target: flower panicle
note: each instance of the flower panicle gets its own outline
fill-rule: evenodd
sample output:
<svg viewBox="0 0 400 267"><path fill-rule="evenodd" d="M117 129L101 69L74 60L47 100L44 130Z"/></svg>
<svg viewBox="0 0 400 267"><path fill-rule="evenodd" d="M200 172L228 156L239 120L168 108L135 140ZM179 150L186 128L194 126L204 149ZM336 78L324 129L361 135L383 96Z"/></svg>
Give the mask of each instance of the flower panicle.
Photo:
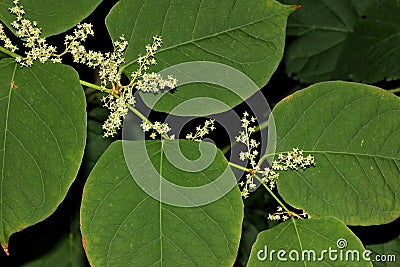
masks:
<svg viewBox="0 0 400 267"><path fill-rule="evenodd" d="M4 47L12 52L16 52L14 51L18 50L18 47L12 44L11 40L8 38L4 30L4 28L2 24L0 24L0 42L1 40L4 44Z"/></svg>
<svg viewBox="0 0 400 267"><path fill-rule="evenodd" d="M19 0L13 0L14 6L8 9L11 14L15 15L16 20L11 23L11 25L15 30L15 35L23 41L24 48L28 48L25 53L25 57L17 57L16 62L25 67L31 67L34 61L39 60L42 64L51 59L54 63L61 62L60 58L52 57L56 52L56 46L48 45L45 38L41 37L42 29L38 27L37 22L28 20L24 18L25 11L22 5L19 5Z"/></svg>
<svg viewBox="0 0 400 267"><path fill-rule="evenodd" d="M139 68L134 72L131 74L131 78L135 81L137 77L140 77L143 73L149 69L151 65L156 65L157 63L155 59L155 54L162 44L162 39L160 36L156 35L157 36L153 36L153 43L151 44L146 45L146 54L142 56L143 55L139 55L137 62L139 64Z"/></svg>
<svg viewBox="0 0 400 267"><path fill-rule="evenodd" d="M122 35L119 40L114 43L114 52L105 54L100 66L99 72L103 89L110 84L113 86L108 96L103 99L104 104L111 112L109 118L103 126L105 132L104 136L114 136L117 130L121 128L123 118L127 115L129 105L133 107L135 103L134 92L135 89L146 93L157 93L167 88L174 89L177 84L177 80L170 75L164 80L161 75L153 72L149 73L145 72L148 68L139 67L139 69L131 74L131 81L126 85L122 85L120 81L121 77L119 69L122 64L126 62L123 55L128 45L128 43ZM154 140L158 134L161 136L168 136L168 132L171 130L168 125L157 122L153 124L149 122L143 122L141 126L145 132L152 130L150 137ZM154 53L161 44L161 37L155 36L153 39L153 44L146 46L147 55L141 64L148 65L156 62L154 58ZM168 138L173 139L173 135ZM120 101L115 101L117 99Z"/></svg>
<svg viewBox="0 0 400 267"><path fill-rule="evenodd" d="M256 159L259 154L258 148L259 144L256 140L251 138L251 135L256 132L256 127L251 125L256 122L256 117L249 117L249 112L244 112L241 121L242 122L241 126L243 129L243 131L240 131L238 136L234 137L236 141L245 145L246 147L246 151L241 151L239 154L239 159L242 161L249 160L252 169L252 173L248 173L245 178L245 182L241 181L238 185L242 187L241 192L242 197L247 198L251 191L255 190L257 186L254 180L254 174L259 170Z"/></svg>
<svg viewBox="0 0 400 267"><path fill-rule="evenodd" d="M155 54L162 44L162 38L159 36L153 36L153 43L146 45L146 55L139 55L137 62L139 66L137 70L131 73L131 84L136 85L136 89L143 92L157 93L161 90L170 89L176 88L177 84L177 80L170 75L167 76L167 79L163 79L161 75L153 72L151 73L147 73L152 64L156 66L157 62L155 58Z"/></svg>
<svg viewBox="0 0 400 267"><path fill-rule="evenodd" d="M291 218L306 219L312 218L311 217L308 213L303 210L302 209L300 214L300 212L296 212L284 210L283 209L281 206L278 206L276 212L272 214L268 214L267 220L277 221L282 220L282 221L286 221Z"/></svg>
<svg viewBox="0 0 400 267"><path fill-rule="evenodd" d="M260 170L260 164L255 160L259 154L257 149L260 144L250 137L256 131L256 127L251 124L256 122L256 118L252 117L249 118L249 114L245 111L241 120L242 124L241 126L244 130L239 132L239 136L235 137L236 141L245 145L248 150L239 152L239 157L241 161L250 160L251 169L249 171L244 180L238 183L241 188L241 195L245 198L249 197L250 192L254 191L257 187L254 179L254 175L259 174L262 176L258 180L272 190L276 187L276 183L280 175L278 171L283 171L292 170L296 171L300 169L304 170L305 169L315 165L315 160L313 156L309 154L304 156L304 151L298 148L294 148L290 151L286 153L280 153L275 161L273 161L271 166Z"/></svg>
<svg viewBox="0 0 400 267"><path fill-rule="evenodd" d="M169 123L162 123L157 121L153 123L152 123L148 121L143 121L141 125L140 125L144 132L147 132L152 131L152 133L150 135L151 138L154 139L158 136L157 135L163 136L167 136L170 139L174 139L175 137L174 135L168 136L168 134L171 130L171 129L168 124Z"/></svg>
<svg viewBox="0 0 400 267"><path fill-rule="evenodd" d="M235 139L237 142L242 143L246 146L247 150L248 151L241 151L239 155L240 160L244 161L246 160L250 160L250 164L252 168L253 169L257 170L258 169L257 164L255 159L259 154L258 150L257 149L260 143L250 137L255 132L256 128L255 126L251 126L251 124L256 122L256 118L252 117L248 118L249 114L245 111L241 120L242 124L241 126L244 130L239 132L239 136L236 136Z"/></svg>
<svg viewBox="0 0 400 267"><path fill-rule="evenodd" d="M205 121L203 126L200 125L196 127L196 131L194 134L190 132L190 133L186 135L186 139L188 140L192 140L200 142L204 136L208 134L215 129L214 123L215 121L214 119L210 119Z"/></svg>
<svg viewBox="0 0 400 267"><path fill-rule="evenodd" d="M109 93L102 100L103 104L110 112L109 116L103 125L104 133L105 137L114 136L121 127L122 122L129 110L129 106L133 107L135 104L134 89L144 92L156 93L167 88L174 89L177 85L177 80L170 75L164 80L160 74L147 72L151 65L157 64L155 55L162 43L162 38L154 35L152 44L146 45L146 55L138 57L139 68L135 71L131 73L131 80L129 84L125 85L121 85L121 67L125 62L124 54L128 46L128 42L123 35L117 40L113 42L114 48L112 52L103 53L97 51L87 50L83 43L90 36L94 36L93 25L89 23L78 24L73 31L71 35L66 35L64 41L65 49L61 54L56 54L57 50L54 46L48 45L46 39L41 37L42 29L38 27L38 23L24 18L25 12L24 7L19 4L19 0L13 0L14 6L9 9L10 13L14 15L16 19L11 25L16 31L16 36L21 39L26 50L24 57L18 56L15 60L23 67L31 67L36 60L44 63L50 60L54 63L61 62L61 57L68 53L72 55L74 62L82 64L92 68L98 68L102 90ZM18 49L6 35L3 27L0 23L0 39L6 48L13 52ZM157 122L152 125L154 132L150 135L153 139L157 133L164 136L170 130L167 124L161 124Z"/></svg>

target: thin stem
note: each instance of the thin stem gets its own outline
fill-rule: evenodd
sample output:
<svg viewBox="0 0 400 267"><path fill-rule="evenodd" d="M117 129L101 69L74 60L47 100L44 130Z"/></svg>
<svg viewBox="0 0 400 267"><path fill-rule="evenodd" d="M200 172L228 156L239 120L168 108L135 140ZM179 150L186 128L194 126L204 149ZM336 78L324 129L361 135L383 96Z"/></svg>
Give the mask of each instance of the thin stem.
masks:
<svg viewBox="0 0 400 267"><path fill-rule="evenodd" d="M74 42L76 41L77 37L74 37L69 43L65 50L61 53L60 54L56 54L53 56L60 57L61 57L71 51L69 51L69 50L73 43Z"/></svg>
<svg viewBox="0 0 400 267"><path fill-rule="evenodd" d="M246 168L231 162L228 162L229 165L236 168L253 174L253 175L264 187L273 198L277 201L280 206L282 206L285 211L289 214L293 214L283 203L262 180L258 175L254 174L251 169L248 169Z"/></svg>
<svg viewBox="0 0 400 267"><path fill-rule="evenodd" d="M231 162L228 162L229 165L235 168L239 169L243 171L248 172L250 173L252 170L236 164Z"/></svg>
<svg viewBox="0 0 400 267"><path fill-rule="evenodd" d="M224 155L230 151L232 147L236 145L238 142L234 141L234 144L233 142L232 146L229 144L224 147L221 151Z"/></svg>
<svg viewBox="0 0 400 267"><path fill-rule="evenodd" d="M1 46L0 47L0 52L4 53L5 54L14 58L18 57L19 55Z"/></svg>
<svg viewBox="0 0 400 267"><path fill-rule="evenodd" d="M136 115L141 119L146 122L150 124L151 125L152 125L151 121L146 118L142 113L132 106L130 105L128 105L128 108Z"/></svg>
<svg viewBox="0 0 400 267"><path fill-rule="evenodd" d="M258 175L254 174L254 178L255 176L256 178L265 188L273 198L277 201L279 205L283 207L283 208L288 214L292 214L292 213L283 203L272 191L262 180Z"/></svg>
<svg viewBox="0 0 400 267"><path fill-rule="evenodd" d="M388 91L392 93L396 93L400 92L400 87L398 88L396 88L388 90Z"/></svg>
<svg viewBox="0 0 400 267"><path fill-rule="evenodd" d="M274 156L280 153L271 153L269 154L265 154L261 157L260 158L258 163L257 166L260 167L266 158L270 156Z"/></svg>
<svg viewBox="0 0 400 267"><path fill-rule="evenodd" d="M80 80L80 84L96 90L99 90L100 91L109 93L111 90L111 89L104 88L95 84L90 83L82 80Z"/></svg>
<svg viewBox="0 0 400 267"><path fill-rule="evenodd" d="M104 92L110 93L111 91L111 89L107 89L97 85L84 81L80 80L80 84L81 84L90 88L91 88ZM127 104L128 109L130 110L143 121L147 122L148 124L153 125L153 123L149 120L138 110L132 106ZM162 134L162 137L169 140L171 139L168 135L164 134ZM116 94L113 95L117 98L119 98L120 97Z"/></svg>
<svg viewBox="0 0 400 267"><path fill-rule="evenodd" d="M143 121L151 125L153 125L153 123L145 116L138 110L132 106L131 105L127 105L128 109L129 109ZM162 136L164 139L171 140L171 138L166 134L162 134Z"/></svg>

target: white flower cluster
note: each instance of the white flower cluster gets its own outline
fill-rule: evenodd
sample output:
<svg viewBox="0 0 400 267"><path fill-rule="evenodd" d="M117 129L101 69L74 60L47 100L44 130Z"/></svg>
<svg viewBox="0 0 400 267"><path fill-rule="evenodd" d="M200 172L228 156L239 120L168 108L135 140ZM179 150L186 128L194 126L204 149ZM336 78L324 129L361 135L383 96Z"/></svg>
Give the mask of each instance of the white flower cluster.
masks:
<svg viewBox="0 0 400 267"><path fill-rule="evenodd" d="M131 76L132 80L136 80L138 77L142 76L143 72L148 70L151 64L152 65L156 65L157 63L154 57L155 54L159 47L161 47L162 43L162 38L159 36L154 36L152 45L148 44L147 46L146 44L146 54L143 56L139 55L137 62L139 66L138 70L132 73Z"/></svg>
<svg viewBox="0 0 400 267"><path fill-rule="evenodd" d="M168 76L166 80L163 79L160 74L154 73L145 73L150 67L152 65L156 65L157 63L154 56L158 49L162 44L162 38L159 36L154 36L152 45L146 45L146 54L143 56L140 55L137 60L139 67L137 70L131 73L131 83L135 83L136 89L140 91L147 92L156 93L167 88L174 89L177 85L177 80L171 76Z"/></svg>
<svg viewBox="0 0 400 267"><path fill-rule="evenodd" d="M174 135L168 136L169 131L171 131L171 129L167 123L161 123L157 121L154 123L152 123L148 121L143 121L141 125L140 125L144 132L147 132L152 130L152 132L149 136L153 139L157 138L156 137L158 133L161 136L165 136L169 139L174 139Z"/></svg>
<svg viewBox="0 0 400 267"><path fill-rule="evenodd" d="M269 214L268 216L268 220L278 221L281 220L285 221L289 219L290 218L295 217L299 219L307 219L312 218L304 211L303 210L301 214L298 214L292 211L284 211L282 207L280 206L277 207L277 212L276 212L273 214Z"/></svg>
<svg viewBox="0 0 400 267"><path fill-rule="evenodd" d="M105 105L111 112L109 117L103 126L105 132L104 136L114 136L117 130L121 127L123 118L125 117L128 111L128 105L133 107L135 103L134 94L133 90L136 89L145 92L151 92L155 93L168 87L172 89L176 87L177 80L170 76L165 80L162 79L161 75L153 73L149 74L144 71L148 69L148 66L156 64L154 57L154 53L161 44L161 38L157 36L153 38L153 44L145 46L147 51L146 56L140 56L138 60L139 64L138 70L132 73L130 83L126 85L120 84L120 77L119 68L125 61L123 54L128 44L124 37L120 37L120 41L114 42L114 49L113 53L108 53L101 59L100 68L100 76L102 83L102 88L109 84L113 87L108 96L102 99ZM162 124L158 122L151 124L143 122L142 127L144 131L149 131L151 128L153 131L150 137L155 139L157 133L164 137L170 130L167 124Z"/></svg>
<svg viewBox="0 0 400 267"><path fill-rule="evenodd" d="M110 110L110 114L103 126L105 137L114 136L121 127L124 118L128 112L128 106L134 106L135 102L134 93L134 89L146 92L156 93L166 88L175 88L178 81L169 75L167 80L163 80L160 74L152 73L146 73L150 65L156 65L154 54L161 45L162 41L160 36L153 37L153 44L146 46L146 55L138 57L139 68L131 74L131 80L129 84L125 85L121 85L121 79L120 66L125 63L124 53L129 44L123 35L117 41L113 42L114 50L110 53L104 53L88 50L81 44L90 35L94 35L91 24L78 25L72 36L66 36L65 41L66 49L64 53L71 53L75 62L83 64L93 68L98 67L101 82L101 86L105 92L108 86L112 87L107 96L102 99L103 105ZM160 127L159 123L155 123L151 137L155 139L156 133L167 133L165 127Z"/></svg>
<svg viewBox="0 0 400 267"><path fill-rule="evenodd" d="M303 155L303 151L298 148L293 148L293 150L292 151L287 153L287 155L282 154L282 153L278 155L278 160L275 160L272 165L272 169L277 170L292 170L305 169L311 166L315 165L315 160L313 156L309 154L306 156Z"/></svg>
<svg viewBox="0 0 400 267"><path fill-rule="evenodd" d="M70 53L73 57L74 62L83 64L93 68L99 68L99 73L102 87L106 88L109 85L119 85L121 88L120 80L119 67L126 62L123 55L128 45L128 43L123 35L121 36L118 41L113 42L114 50L113 52L109 52L104 54L100 52L90 50L86 50L85 46L81 44L86 40L89 35L93 37L94 33L92 24L85 23L83 24L78 24L73 35L67 35L64 42L66 49L62 54Z"/></svg>
<svg viewBox="0 0 400 267"><path fill-rule="evenodd" d="M196 127L196 131L195 134L191 133L190 133L186 135L186 139L191 140L198 141L200 142L205 135L210 133L211 131L215 130L215 128L214 124L215 120L214 119L210 119L205 121L204 126L200 126L200 125Z"/></svg>
<svg viewBox="0 0 400 267"><path fill-rule="evenodd" d="M46 40L40 36L41 34L41 28L37 27L37 22L28 20L23 18L25 12L23 6L19 5L19 0L13 0L14 7L10 8L10 13L16 15L16 21L13 21L11 25L16 31L16 36L24 41L24 47L28 48L29 50L25 52L25 58L19 57L16 58L16 61L22 66L30 67L36 59L43 63L44 63L50 59L54 62L60 62L61 59L57 57L53 57L56 51L56 47L47 44Z"/></svg>
<svg viewBox="0 0 400 267"><path fill-rule="evenodd" d="M262 182L267 183L271 190L276 187L276 182L279 178L279 174L275 171L282 171L304 169L315 165L315 160L313 156L309 154L306 156L303 155L303 151L298 148L293 148L292 151L288 152L286 155L281 152L278 156L278 160L273 161L271 168L266 168L261 172L263 177Z"/></svg>
<svg viewBox="0 0 400 267"><path fill-rule="evenodd" d="M12 44L11 40L7 37L4 31L3 25L1 23L0 25L0 42L1 40L4 44L4 47L12 52L16 52L14 51L18 50L18 47Z"/></svg>
<svg viewBox="0 0 400 267"><path fill-rule="evenodd" d="M146 92L156 93L167 88L175 88L177 83L176 79L169 75L166 80L163 80L160 74L158 74L153 72L151 73L143 73L141 77L142 79L137 81L136 89L141 91Z"/></svg>
<svg viewBox="0 0 400 267"><path fill-rule="evenodd" d="M102 126L104 133L104 137L113 137L121 127L124 118L127 114L129 109L127 105L134 106L135 102L135 99L132 94L131 90L124 87L119 91L121 92L119 95L109 94L105 97L102 98L103 106L107 108L110 112L109 116Z"/></svg>
<svg viewBox="0 0 400 267"><path fill-rule="evenodd" d="M256 118L255 117L251 117L249 121L248 116L250 115L246 112L243 113L243 117L241 120L242 124L241 127L245 129L244 130L239 132L239 136L235 137L235 141L245 144L247 148L247 151L241 151L239 155L241 161L242 160L243 161L249 159L250 161L250 165L251 165L253 169L257 169L257 164L255 160L255 159L259 153L256 149L259 145L259 143L255 141L256 140L250 138L250 135L254 133L256 128L255 126L249 128L250 124L250 123L254 123L256 122Z"/></svg>
<svg viewBox="0 0 400 267"><path fill-rule="evenodd" d="M292 148L294 149L286 154L286 155L282 153L278 155L278 159L273 162L271 167L260 170L259 164L255 161L259 153L256 149L259 145L259 143L249 137L256 131L256 127L249 125L257 120L253 116L248 120L249 114L245 112L242 119L241 118L243 131L239 132L239 136L236 137L236 141L245 144L247 148L247 151L241 151L239 155L240 160L250 160L251 168L246 176L245 181L241 181L238 186L242 187L241 193L242 197L247 198L249 195L257 186L254 181L254 176L257 174L261 174L262 178L257 178L260 182L267 186L272 190L276 187L276 183L279 177L278 171L305 169L315 165L315 158L311 155L304 156L303 151L298 148Z"/></svg>
<svg viewBox="0 0 400 267"><path fill-rule="evenodd" d="M246 160L250 160L250 164L252 169L252 173L247 173L245 182L240 182L239 184L242 188L241 194L243 198L247 198L250 192L256 188L256 184L254 182L254 175L259 169L255 160L259 153L258 150L256 150L259 145L259 143L249 137L255 132L256 128L255 126L250 126L250 124L256 122L256 118L252 117L248 120L249 114L245 111L241 120L242 124L241 127L245 130L239 132L239 136L235 137L235 141L242 143L247 147L247 151L241 151L239 155L240 160L244 161Z"/></svg>
<svg viewBox="0 0 400 267"><path fill-rule="evenodd" d="M275 188L276 186L276 181L277 181L279 177L279 173L275 172L274 170L269 168L265 168L261 173L263 177L262 177L261 181L267 185L271 190Z"/></svg>
<svg viewBox="0 0 400 267"><path fill-rule="evenodd" d="M88 36L93 36L94 32L91 24L86 23L77 25L72 35L67 35L64 40L65 50L61 54L56 54L56 47L47 44L46 39L41 37L41 29L37 27L37 23L24 18L25 11L22 5L19 5L19 0L13 0L14 6L8 10L16 16L16 20L11 25L16 30L16 34L24 43L24 47L29 49L25 52L25 57L17 57L16 60L21 66L30 67L36 59L43 63L49 60L55 63L61 61L61 57L69 52L72 55L74 62L83 64L93 68L99 68L99 73L102 91L110 93L102 99L104 106L110 110L110 114L103 126L105 137L114 136L121 127L123 119L128 112L130 106L134 107L135 101L133 90L136 89L145 92L149 92L156 93L167 88L174 89L178 81L169 75L165 81L159 74L146 72L150 66L157 64L154 55L163 42L160 36L154 36L152 45L146 45L146 54L139 57L137 61L139 68L131 74L131 80L129 84L125 85L121 85L121 65L125 63L124 53L128 46L127 40L122 35L117 41L113 42L114 50L108 53L103 53L86 49L82 43L86 40ZM10 39L6 36L2 25L0 25L0 41L4 42L6 48L13 52L19 48L11 44ZM157 123L151 124L154 131L151 135L154 139L157 132L162 135L168 133L169 126L155 122Z"/></svg>
<svg viewBox="0 0 400 267"><path fill-rule="evenodd" d="M64 44L66 48L62 54L70 53L73 57L74 62L88 65L90 67L96 67L100 64L103 59L102 53L91 51L87 51L82 42L86 41L88 36L94 36L94 32L92 28L93 26L87 22L83 24L78 24L74 30L73 35L66 35L64 40ZM96 58L96 60L93 59Z"/></svg>
<svg viewBox="0 0 400 267"><path fill-rule="evenodd" d="M288 220L291 217L287 215L287 212L284 212L282 208L283 207L278 206L277 210L278 211L273 214L269 214L268 217L269 220L273 220L277 221L281 219L284 221Z"/></svg>

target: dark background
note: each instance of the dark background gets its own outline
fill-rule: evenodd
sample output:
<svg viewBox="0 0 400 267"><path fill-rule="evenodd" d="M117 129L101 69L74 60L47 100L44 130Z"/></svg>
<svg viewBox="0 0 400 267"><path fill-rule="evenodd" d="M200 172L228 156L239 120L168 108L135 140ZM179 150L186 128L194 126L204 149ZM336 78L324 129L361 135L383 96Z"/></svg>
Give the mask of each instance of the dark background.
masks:
<svg viewBox="0 0 400 267"><path fill-rule="evenodd" d="M88 102L88 137L86 150L81 169L76 180L70 189L66 198L54 214L44 221L13 235L10 240L9 247L10 256L8 258L2 251L0 255L0 266L21 266L49 253L59 244L67 239L71 241L74 247L71 261L79 264L61 263L59 266L88 266L80 241L79 224L79 210L83 187L87 177L98 158L113 140L103 138L101 126L108 114L101 106L99 99L102 94L85 88ZM245 217L243 225L242 239L238 254L238 259L234 266L245 266L252 245L258 232L272 227L277 223L267 221L266 216L274 212L277 205L271 197L262 190L258 190L245 200ZM102 51L112 51L112 44L105 26L104 19L113 5L118 1L108 0L102 2L94 12L84 21L94 24L95 37L87 40L87 48ZM300 89L308 86L288 77L285 71L283 60L269 83L261 90L272 107L286 96ZM400 234L400 219L390 224L378 226L364 227L350 227L362 241L364 245L385 242ZM80 74L82 80L94 83L98 81L96 71L73 63L71 59L65 59L64 62L73 66ZM228 144L223 128L212 133L209 138L213 139L218 147L223 148ZM385 89L400 87L400 81L382 82L375 84ZM50 37L49 42L63 48L63 34L58 36ZM247 109L245 104L234 108L240 114ZM163 119L163 114L152 113L152 119ZM193 121L187 125L188 130L194 125L198 125L198 121ZM287 37L287 43L293 42L293 37Z"/></svg>

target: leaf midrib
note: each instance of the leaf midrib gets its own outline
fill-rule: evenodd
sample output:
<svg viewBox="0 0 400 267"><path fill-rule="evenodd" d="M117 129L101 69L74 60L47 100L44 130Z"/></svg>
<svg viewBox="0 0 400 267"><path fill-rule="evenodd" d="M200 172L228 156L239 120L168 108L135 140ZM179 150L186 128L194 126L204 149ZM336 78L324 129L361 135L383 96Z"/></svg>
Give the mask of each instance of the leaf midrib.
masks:
<svg viewBox="0 0 400 267"><path fill-rule="evenodd" d="M2 238L5 242L6 241L5 232L5 227L3 223L3 206L4 208L3 201L3 186L4 178L5 160L6 148L7 136L8 126L9 114L11 99L12 87L12 83L14 80L14 76L15 78L17 64L14 64L14 69L12 75L10 84L9 89L8 100L5 119L4 140L3 144L2 167L1 171L0 192L0 213L1 233L1 240Z"/></svg>
<svg viewBox="0 0 400 267"><path fill-rule="evenodd" d="M162 267L163 265L163 245L162 238L163 240L162 223L162 200L161 202L162 196L162 185L161 183L163 178L162 174L163 166L163 154L164 140L161 140L160 157L160 168L159 173L160 177L159 182L159 195L160 193L159 202L159 221L160 241L160 262Z"/></svg>

